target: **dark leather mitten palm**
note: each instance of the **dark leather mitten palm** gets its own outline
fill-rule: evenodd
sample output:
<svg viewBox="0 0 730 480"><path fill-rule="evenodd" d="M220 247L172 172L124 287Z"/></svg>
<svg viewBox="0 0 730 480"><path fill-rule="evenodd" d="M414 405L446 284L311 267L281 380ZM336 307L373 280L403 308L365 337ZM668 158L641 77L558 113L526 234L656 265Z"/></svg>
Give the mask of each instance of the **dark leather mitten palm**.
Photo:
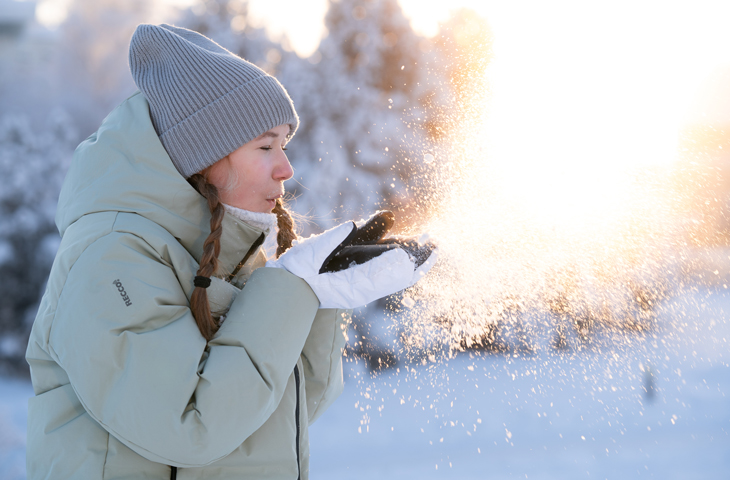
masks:
<svg viewBox="0 0 730 480"><path fill-rule="evenodd" d="M429 258L437 247L430 241L420 245L415 237L398 237L384 238L393 226L395 222L395 218L392 212L386 210L376 212L366 223L359 227L329 256L320 269L320 273L341 271L355 265L360 265L394 248L399 248L407 252L415 264L416 269L422 266Z"/></svg>

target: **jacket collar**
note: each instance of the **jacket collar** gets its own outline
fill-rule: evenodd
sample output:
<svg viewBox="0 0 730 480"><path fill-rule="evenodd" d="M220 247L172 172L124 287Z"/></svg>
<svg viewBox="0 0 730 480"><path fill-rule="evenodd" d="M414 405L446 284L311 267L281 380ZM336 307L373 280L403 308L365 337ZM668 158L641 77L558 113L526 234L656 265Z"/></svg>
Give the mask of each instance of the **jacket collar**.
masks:
<svg viewBox="0 0 730 480"><path fill-rule="evenodd" d="M223 276L234 272L239 263L243 260L251 248L259 239L263 235L268 234L268 230L264 231L258 228L254 227L226 212L222 225L222 235L220 241L219 268L215 275L219 276ZM196 260L200 262L201 249ZM255 251L248 257L253 259Z"/></svg>

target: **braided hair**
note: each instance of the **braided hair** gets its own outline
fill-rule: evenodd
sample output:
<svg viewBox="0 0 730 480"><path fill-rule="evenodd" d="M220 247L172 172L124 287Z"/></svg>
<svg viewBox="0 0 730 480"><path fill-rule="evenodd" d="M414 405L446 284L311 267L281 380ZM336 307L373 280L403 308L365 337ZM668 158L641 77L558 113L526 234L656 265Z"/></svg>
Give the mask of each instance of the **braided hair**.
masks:
<svg viewBox="0 0 730 480"><path fill-rule="evenodd" d="M211 215L210 226L211 232L206 239L203 246L203 253L196 276L210 277L218 270L218 257L220 253L220 239L222 235L222 223L225 211L224 205L220 200L218 188L214 185L208 182L204 175L194 174L187 181L206 199ZM219 327L218 322L212 317L206 289L200 286L196 286L190 300L191 310L201 334L207 341L211 340ZM279 197L272 212L277 215L277 223L278 229L276 258L290 248L297 237L295 230L296 226L291 214L286 208L283 201Z"/></svg>
<svg viewBox="0 0 730 480"><path fill-rule="evenodd" d="M277 217L278 234L277 235L277 245L278 243L276 254L277 258L292 246L293 241L297 239L296 229L296 225L290 212L285 207L281 197L276 200L275 208L273 210Z"/></svg>

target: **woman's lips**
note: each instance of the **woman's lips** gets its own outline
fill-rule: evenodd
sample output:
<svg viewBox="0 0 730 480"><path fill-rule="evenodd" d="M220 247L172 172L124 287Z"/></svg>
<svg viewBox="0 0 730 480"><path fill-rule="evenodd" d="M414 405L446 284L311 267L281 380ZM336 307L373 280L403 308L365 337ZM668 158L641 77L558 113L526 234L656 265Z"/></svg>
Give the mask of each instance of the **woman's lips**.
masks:
<svg viewBox="0 0 730 480"><path fill-rule="evenodd" d="M275 207L277 199L281 198L284 195L282 194L278 194L278 195L266 199L266 200L269 204L270 208L272 209Z"/></svg>

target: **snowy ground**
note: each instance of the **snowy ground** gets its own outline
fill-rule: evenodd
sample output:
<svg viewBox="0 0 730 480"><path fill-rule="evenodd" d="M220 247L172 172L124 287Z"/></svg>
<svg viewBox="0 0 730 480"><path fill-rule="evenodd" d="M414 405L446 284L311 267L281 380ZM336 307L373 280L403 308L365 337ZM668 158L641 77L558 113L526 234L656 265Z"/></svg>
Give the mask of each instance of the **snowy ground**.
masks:
<svg viewBox="0 0 730 480"><path fill-rule="evenodd" d="M725 312L730 312L730 294L725 290L707 290L674 302L680 307L664 311L663 330L628 349L558 356L550 353L527 358L461 355L447 362L410 370L391 371L372 378L360 364L348 363L345 393L311 429L311 478L318 480L339 479L495 479L508 478L553 479L591 478L730 479L730 323ZM26 399L33 393L28 382L3 378L0 382L0 479L11 480L24 478Z"/></svg>
<svg viewBox="0 0 730 480"><path fill-rule="evenodd" d="M29 381L4 378L0 378L0 478L4 480L16 480L25 479L25 451L27 408L27 399L33 395L33 391Z"/></svg>
<svg viewBox="0 0 730 480"><path fill-rule="evenodd" d="M518 478L541 479L605 478L730 479L730 318L730 296L726 290L706 290L674 300L659 322L665 327L656 335L625 349L563 356L544 354L529 358L510 358L502 356L474 357L464 354L448 362L410 372L391 372L372 379L361 367L350 363L344 396L311 428L311 476L315 479L485 479Z"/></svg>

